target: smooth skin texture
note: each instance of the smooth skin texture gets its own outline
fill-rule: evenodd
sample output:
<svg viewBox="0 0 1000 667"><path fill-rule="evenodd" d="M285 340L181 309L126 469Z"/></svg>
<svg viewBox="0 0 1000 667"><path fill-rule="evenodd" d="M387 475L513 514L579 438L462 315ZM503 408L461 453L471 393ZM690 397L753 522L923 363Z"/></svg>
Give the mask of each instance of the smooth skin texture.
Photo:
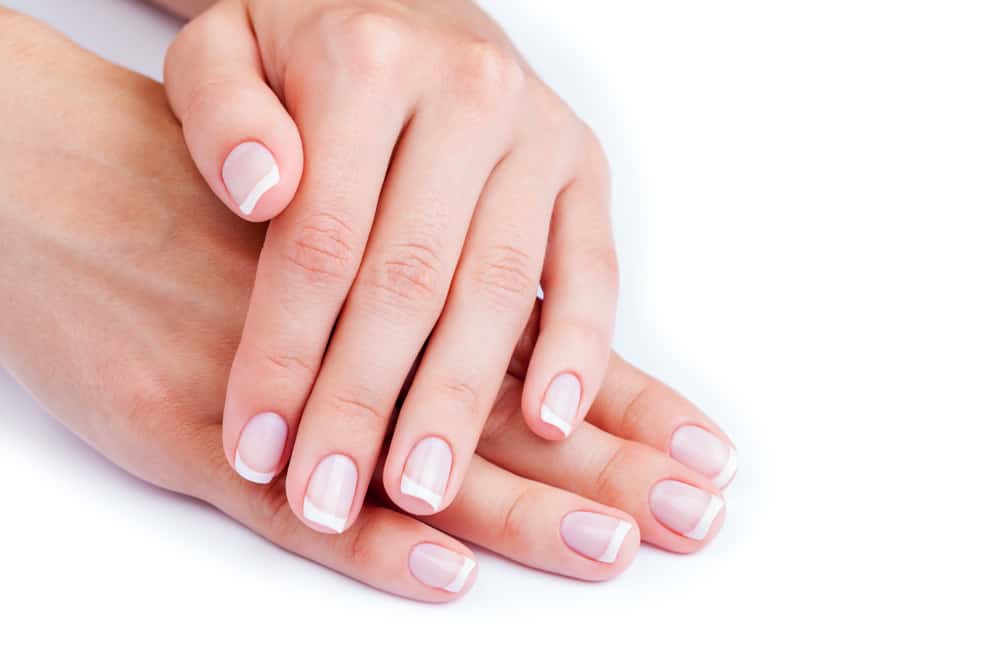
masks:
<svg viewBox="0 0 1000 667"><path fill-rule="evenodd" d="M0 147L11 159L0 162L0 290L5 317L0 319L0 363L67 426L119 466L158 486L206 501L282 547L377 588L417 600L449 602L469 589L477 576L474 556L460 538L536 568L584 580L602 581L620 574L634 557L640 539L678 553L698 550L713 538L725 517L716 512L703 539L692 541L651 515L649 500L657 484L687 481L693 493L718 494L710 482L658 451L678 424L694 425L724 437L708 419L677 394L615 357L592 413L599 426L587 425L568 442L553 447L526 428L520 413L521 383L536 343L540 313L536 309L518 345L500 397L485 424L482 455L471 459L468 483L446 510L421 522L369 499L343 535L322 534L301 523L288 505L282 476L265 485L249 485L229 467L219 445L222 432L222 390L245 316L264 229L243 224L220 206L198 177L157 84L89 55L34 21L0 9L0 77L8 93L0 97ZM33 113L40 105L54 113ZM60 187L49 187L56 173Z"/></svg>
<svg viewBox="0 0 1000 667"><path fill-rule="evenodd" d="M167 93L197 167L219 200L247 221L273 220L268 229L247 316L226 392L223 444L228 462L251 482L266 483L288 465L287 488L293 512L318 531L339 532L356 520L386 437L385 486L392 501L414 515L435 513L455 501L515 346L535 303L539 283L545 291L539 334L521 394L524 419L533 433L547 440L563 441L584 421L607 370L619 280L610 223L607 163L595 136L530 69L494 22L469 0L296 0L280 3L258 0L220 0L187 25L169 51L165 71ZM207 4L192 2L172 7L193 15ZM285 430L256 428L261 420L285 422ZM402 389L419 359L404 398Z"/></svg>

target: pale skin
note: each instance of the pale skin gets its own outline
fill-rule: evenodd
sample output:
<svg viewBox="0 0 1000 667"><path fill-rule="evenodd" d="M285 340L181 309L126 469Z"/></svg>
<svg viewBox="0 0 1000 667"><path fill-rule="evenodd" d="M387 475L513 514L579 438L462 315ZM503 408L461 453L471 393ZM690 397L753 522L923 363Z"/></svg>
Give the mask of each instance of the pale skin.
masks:
<svg viewBox="0 0 1000 667"><path fill-rule="evenodd" d="M192 19L169 50L165 70L166 91L195 163L214 194L235 214L251 222L270 221L247 316L228 383L223 433L225 457L248 480L264 484L287 466L287 493L293 512L316 531L339 532L355 521L385 443L385 490L396 505L415 515L440 512L456 498L516 344L543 287L539 334L525 376L521 400L523 419L532 433L551 441L563 440L579 428L595 399L608 365L619 279L610 222L607 164L595 136L530 69L497 25L470 0L223 0L160 3Z"/></svg>
<svg viewBox="0 0 1000 667"><path fill-rule="evenodd" d="M521 419L520 396L538 334L538 317L531 318L505 376L468 468L468 483L444 511L418 520L369 497L342 535L325 534L302 523L287 501L283 475L266 485L250 485L233 471L222 450L224 387L245 319L266 229L244 224L218 203L191 163L179 128L158 85L87 54L36 22L0 9L0 77L6 88L0 99L0 148L8 158L0 162L0 294L5 308L0 323L0 362L54 414L115 464L160 487L202 499L281 546L380 589L419 600L448 602L470 589L477 573L474 567L458 580L450 568L475 561L462 539L545 571L597 582L625 570L642 541L679 554L697 551L714 538L724 519L724 509L711 515L704 532L693 537L719 486L670 455L683 428L696 428L730 446L718 427L680 395L614 356L586 421L566 441L549 443ZM611 559L598 524L576 525L583 513L625 529ZM680 501L662 502L665 483L685 486ZM692 515L693 498L705 501Z"/></svg>

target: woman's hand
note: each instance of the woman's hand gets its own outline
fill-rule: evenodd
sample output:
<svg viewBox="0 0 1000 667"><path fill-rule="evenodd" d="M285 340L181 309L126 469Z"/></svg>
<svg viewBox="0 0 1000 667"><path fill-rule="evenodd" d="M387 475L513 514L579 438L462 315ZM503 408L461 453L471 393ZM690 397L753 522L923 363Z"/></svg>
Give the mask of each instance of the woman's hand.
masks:
<svg viewBox="0 0 1000 667"><path fill-rule="evenodd" d="M693 552L711 540L723 522L721 497L711 481L732 459L732 448L711 421L676 393L615 357L586 424L564 443L545 443L520 419L519 400L539 321L532 318L485 428L465 486L448 509L422 522L371 502L363 504L355 524L342 535L324 535L303 525L288 508L282 476L265 486L247 485L231 470L221 450L222 391L246 309L264 230L239 223L213 199L187 159L179 131L156 84L98 60L33 22L0 10L0 119L0 149L10 158L0 162L0 295L5 307L0 323L0 360L52 413L112 461L153 484L205 500L281 546L383 590L430 602L453 599L471 586L474 559L457 536L534 567L587 580L604 580L620 573L634 556L639 539L675 552Z"/></svg>
<svg viewBox="0 0 1000 667"><path fill-rule="evenodd" d="M317 531L340 532L356 519L387 432L392 434L383 476L387 493L397 505L416 515L441 511L456 497L540 283L545 293L539 337L527 369L522 402L524 419L535 434L551 441L568 437L589 412L607 367L617 292L617 271L609 218L607 167L600 147L587 127L532 73L497 26L469 0L293 0L289 2L221 0L185 28L168 54L165 84L196 164L218 198L248 221L272 220L227 390L223 437L227 460L249 480L267 484L288 462L287 489L293 511ZM389 425L408 375L421 358L392 433Z"/></svg>

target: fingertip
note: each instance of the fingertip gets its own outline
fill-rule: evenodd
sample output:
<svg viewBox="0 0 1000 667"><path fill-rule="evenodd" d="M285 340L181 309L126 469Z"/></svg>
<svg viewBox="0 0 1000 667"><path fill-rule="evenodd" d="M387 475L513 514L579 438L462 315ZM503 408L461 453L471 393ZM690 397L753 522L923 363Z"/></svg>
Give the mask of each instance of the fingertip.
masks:
<svg viewBox="0 0 1000 667"><path fill-rule="evenodd" d="M438 600L444 602L455 600L465 595L474 585L477 577L478 563L471 553L464 553L453 548L445 547L433 542L421 542L411 549L408 560L409 570L414 579L423 585L433 589L437 592L448 594Z"/></svg>
<svg viewBox="0 0 1000 667"><path fill-rule="evenodd" d="M387 494L398 507L411 514L421 516L433 515L445 510L450 505L462 483L464 475L461 466L455 466L455 455L451 446L444 438L437 436L428 436L419 440L405 456L394 442L391 446L386 469L385 486Z"/></svg>
<svg viewBox="0 0 1000 667"><path fill-rule="evenodd" d="M529 370L522 401L522 411L526 422L534 433L544 439L551 441L559 441L569 438L577 427L581 418L581 405L583 398L583 384L579 375L574 371L565 371L558 373L545 385L543 392L538 389L539 382L533 380L533 373Z"/></svg>
<svg viewBox="0 0 1000 667"><path fill-rule="evenodd" d="M282 171L272 151L260 141L251 140L240 143L231 149L223 162L220 177L229 197L228 206L247 221L259 222L271 219L283 210L290 201L286 187L282 189Z"/></svg>

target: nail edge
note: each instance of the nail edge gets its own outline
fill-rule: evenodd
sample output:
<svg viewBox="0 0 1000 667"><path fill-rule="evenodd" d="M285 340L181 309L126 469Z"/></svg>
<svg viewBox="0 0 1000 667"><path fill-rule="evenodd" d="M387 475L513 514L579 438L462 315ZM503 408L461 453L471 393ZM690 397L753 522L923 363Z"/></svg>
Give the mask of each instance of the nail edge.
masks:
<svg viewBox="0 0 1000 667"><path fill-rule="evenodd" d="M464 586L467 579L475 567L477 562L463 555L464 561L462 567L451 582L443 590L454 593L460 592Z"/></svg>
<svg viewBox="0 0 1000 667"><path fill-rule="evenodd" d="M618 525L605 550L597 559L598 561L610 564L616 560L621 547L626 537L632 529L632 523L620 520Z"/></svg>
<svg viewBox="0 0 1000 667"><path fill-rule="evenodd" d="M303 504L303 516L310 521L334 531L339 534L343 533L347 522L347 517L339 517L331 513L323 511L314 504L306 497Z"/></svg>
<svg viewBox="0 0 1000 667"><path fill-rule="evenodd" d="M240 455L239 450L237 450L234 459L234 469L241 477L250 482L258 484L268 484L274 479L276 472L265 473L255 470L247 465Z"/></svg>
<svg viewBox="0 0 1000 667"><path fill-rule="evenodd" d="M684 536L694 540L703 540L710 530L714 522L724 505L724 501L719 497L715 495L711 495L711 499L702 516L697 525L691 530L685 533Z"/></svg>
<svg viewBox="0 0 1000 667"><path fill-rule="evenodd" d="M442 503L442 495L434 492L404 474L401 479L400 490L402 494L422 500L431 506L434 511L438 511Z"/></svg>
<svg viewBox="0 0 1000 667"><path fill-rule="evenodd" d="M280 182L280 174L277 165L273 165L271 169L254 187L239 206L240 211L245 215L250 215L256 207L260 200L266 193Z"/></svg>
<svg viewBox="0 0 1000 667"><path fill-rule="evenodd" d="M547 406L543 404L541 411L540 417L542 421L558 428L566 437L570 436L572 429L571 425L560 417L552 410Z"/></svg>

